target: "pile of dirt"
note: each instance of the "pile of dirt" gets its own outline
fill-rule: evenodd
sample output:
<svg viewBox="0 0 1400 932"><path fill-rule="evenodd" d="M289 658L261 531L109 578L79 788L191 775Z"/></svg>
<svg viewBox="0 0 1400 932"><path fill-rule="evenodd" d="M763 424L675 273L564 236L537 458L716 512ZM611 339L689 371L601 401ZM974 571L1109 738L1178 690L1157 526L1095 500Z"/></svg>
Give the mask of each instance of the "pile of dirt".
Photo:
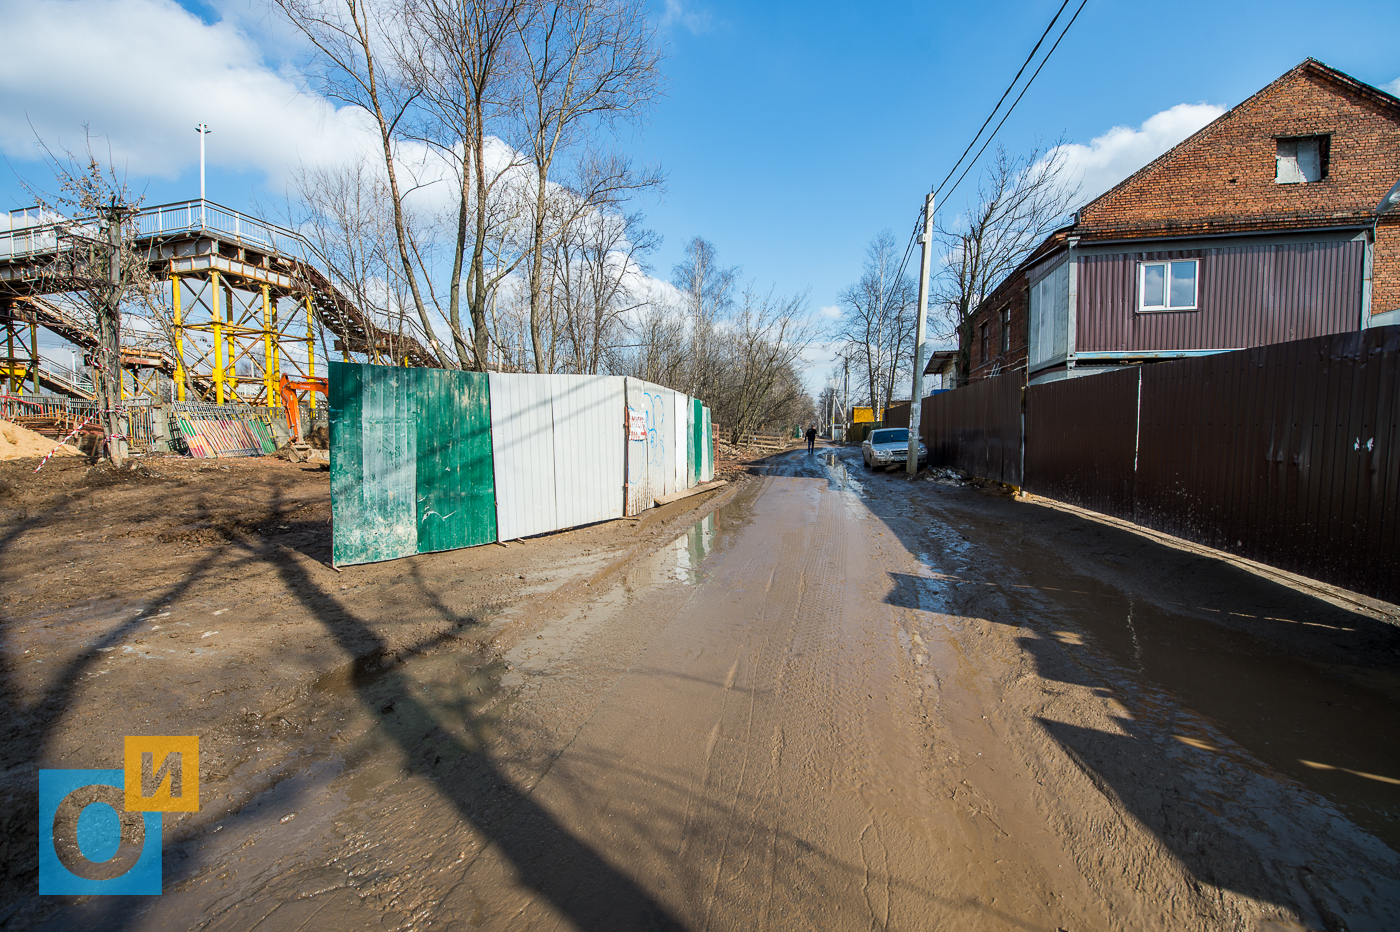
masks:
<svg viewBox="0 0 1400 932"><path fill-rule="evenodd" d="M46 456L53 450L56 444L54 440L20 426L4 420L0 420L0 460ZM72 447L65 445L59 449L58 455L80 455L79 451Z"/></svg>

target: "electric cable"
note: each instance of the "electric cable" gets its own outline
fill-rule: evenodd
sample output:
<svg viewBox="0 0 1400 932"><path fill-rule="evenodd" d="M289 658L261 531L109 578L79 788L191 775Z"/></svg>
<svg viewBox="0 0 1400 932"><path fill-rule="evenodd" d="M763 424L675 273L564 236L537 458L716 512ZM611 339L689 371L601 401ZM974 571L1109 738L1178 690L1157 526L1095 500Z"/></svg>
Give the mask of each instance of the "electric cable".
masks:
<svg viewBox="0 0 1400 932"><path fill-rule="evenodd" d="M1019 80L1060 17L1070 0L1063 0L1062 5L1054 16L999 100L957 161L934 191L935 199L941 192L943 187L956 171L969 151L975 146L982 133L994 117Z"/></svg>
<svg viewBox="0 0 1400 932"><path fill-rule="evenodd" d="M1054 53L1088 1L1082 0L1080 4L1021 91L953 185L946 193L950 197L985 151ZM1071 0L1064 0L1010 84L962 154L934 192L936 198L942 193L943 187L962 163L1017 83L1068 5ZM894 280L898 282L904 274L925 220L925 209L921 208ZM882 301L879 314L882 318L887 309L888 294Z"/></svg>
<svg viewBox="0 0 1400 932"><path fill-rule="evenodd" d="M979 159L996 134L1009 117L1031 86L1038 75L1050 58L1088 1L1082 0L1076 11L1064 28L1054 44L1015 100L979 150L977 154L967 166L957 180L949 190L947 196L950 197Z"/></svg>

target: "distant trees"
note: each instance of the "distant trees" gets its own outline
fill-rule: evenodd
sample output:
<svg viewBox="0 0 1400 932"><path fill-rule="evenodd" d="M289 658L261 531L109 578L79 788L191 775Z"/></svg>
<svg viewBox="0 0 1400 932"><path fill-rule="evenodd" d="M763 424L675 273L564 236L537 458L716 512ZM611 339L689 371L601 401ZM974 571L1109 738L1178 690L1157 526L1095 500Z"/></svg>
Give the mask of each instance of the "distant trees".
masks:
<svg viewBox="0 0 1400 932"><path fill-rule="evenodd" d="M888 407L901 375L907 375L912 358L917 286L912 276L900 271L902 255L900 245L891 231L885 230L875 236L868 246L861 279L841 293L839 300L843 314L839 338L845 346L845 356L862 371L867 403L878 408Z"/></svg>
<svg viewBox="0 0 1400 932"><path fill-rule="evenodd" d="M806 295L784 296L739 283L739 268L721 265L714 246L698 236L688 244L684 259L674 268L673 283L679 296L675 301L654 300L629 328L635 339L630 352L620 357L616 371L683 390L709 403L715 424L726 428L732 442L755 430L778 425L789 426L811 419L815 408L799 372L803 353L812 338Z"/></svg>

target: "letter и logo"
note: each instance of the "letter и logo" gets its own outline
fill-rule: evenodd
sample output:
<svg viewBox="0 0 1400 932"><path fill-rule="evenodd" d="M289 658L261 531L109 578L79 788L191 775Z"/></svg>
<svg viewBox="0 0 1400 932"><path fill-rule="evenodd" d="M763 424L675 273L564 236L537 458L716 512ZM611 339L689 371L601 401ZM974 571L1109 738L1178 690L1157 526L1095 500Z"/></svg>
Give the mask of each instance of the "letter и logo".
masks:
<svg viewBox="0 0 1400 932"><path fill-rule="evenodd" d="M126 737L124 770L40 769L39 774L39 894L44 895L156 895L162 893L162 811L199 811L199 765L197 736L132 737Z"/></svg>
<svg viewBox="0 0 1400 932"><path fill-rule="evenodd" d="M199 810L199 761L198 740L197 736L128 736L125 740L125 806L128 812L195 812Z"/></svg>

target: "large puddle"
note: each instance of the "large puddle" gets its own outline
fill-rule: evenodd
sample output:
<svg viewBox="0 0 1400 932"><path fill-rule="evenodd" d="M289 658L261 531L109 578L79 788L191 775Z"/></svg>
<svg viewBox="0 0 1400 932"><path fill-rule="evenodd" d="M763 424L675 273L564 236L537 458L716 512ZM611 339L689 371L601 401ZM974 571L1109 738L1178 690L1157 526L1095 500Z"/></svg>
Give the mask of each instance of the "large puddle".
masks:
<svg viewBox="0 0 1400 932"><path fill-rule="evenodd" d="M1058 588L1054 598L1070 609L1075 624L1048 633L1072 652L1081 643L1108 656L1119 669L1118 697L1135 714L1151 718L1155 707L1147 686L1161 689L1219 730L1218 737L1177 727L1173 740L1241 761L1252 757L1332 800L1357 824L1400 852L1400 744L1384 725L1396 720L1400 675L1393 665L1325 663L1287 655L1255 636L1189 615L1171 613L1090 579L1030 576L1033 586ZM1350 632L1345 624L1303 617L1268 619L1279 625L1308 625L1330 630L1343 640Z"/></svg>

